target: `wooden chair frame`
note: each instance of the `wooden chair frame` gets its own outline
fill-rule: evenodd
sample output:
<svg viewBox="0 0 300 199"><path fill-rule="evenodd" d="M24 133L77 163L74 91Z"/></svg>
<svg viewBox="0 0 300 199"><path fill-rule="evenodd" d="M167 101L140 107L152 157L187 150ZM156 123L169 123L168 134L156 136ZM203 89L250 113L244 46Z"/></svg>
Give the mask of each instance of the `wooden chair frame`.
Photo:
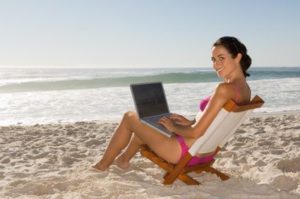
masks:
<svg viewBox="0 0 300 199"><path fill-rule="evenodd" d="M164 176L163 184L167 185L173 183L177 178L185 183L189 185L199 185L200 183L196 180L189 176L188 173L193 172L200 173L204 171L209 172L215 174L223 180L229 179L229 176L223 173L212 167L215 160L212 160L211 162L203 164L199 164L194 166L187 166L187 164L192 157L190 152L184 157L176 164L169 163L155 154L147 145L143 145L140 151L142 156L147 158L160 167L166 171L166 173ZM263 106L264 102L259 96L255 96L249 104L240 106L235 103L235 102L231 100L226 103L223 108L229 112L239 112L250 111L254 109ZM221 148L221 146L217 146L215 150L214 154L217 154Z"/></svg>

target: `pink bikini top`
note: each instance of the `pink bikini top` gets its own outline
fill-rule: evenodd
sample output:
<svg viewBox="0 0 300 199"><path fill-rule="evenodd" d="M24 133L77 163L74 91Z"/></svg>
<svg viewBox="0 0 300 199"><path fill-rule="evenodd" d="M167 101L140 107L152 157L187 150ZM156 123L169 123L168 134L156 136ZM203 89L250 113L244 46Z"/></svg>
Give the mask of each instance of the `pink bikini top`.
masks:
<svg viewBox="0 0 300 199"><path fill-rule="evenodd" d="M203 112L207 105L211 97L212 96L209 96L205 98L200 101L199 106L200 110Z"/></svg>

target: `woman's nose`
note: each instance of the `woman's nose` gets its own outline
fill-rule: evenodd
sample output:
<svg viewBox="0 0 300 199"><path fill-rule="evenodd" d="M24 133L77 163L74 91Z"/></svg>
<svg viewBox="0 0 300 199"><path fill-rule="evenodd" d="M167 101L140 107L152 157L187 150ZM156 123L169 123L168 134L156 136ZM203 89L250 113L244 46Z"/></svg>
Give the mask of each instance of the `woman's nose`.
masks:
<svg viewBox="0 0 300 199"><path fill-rule="evenodd" d="M214 69L216 70L221 67L222 67L222 64L220 62L216 61L214 61L213 64Z"/></svg>

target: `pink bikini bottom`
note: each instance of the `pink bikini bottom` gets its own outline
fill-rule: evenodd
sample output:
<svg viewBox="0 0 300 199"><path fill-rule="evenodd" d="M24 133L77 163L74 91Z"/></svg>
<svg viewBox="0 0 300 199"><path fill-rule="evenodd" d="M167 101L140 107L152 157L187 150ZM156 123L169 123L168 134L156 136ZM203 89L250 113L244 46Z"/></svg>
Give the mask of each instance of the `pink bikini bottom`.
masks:
<svg viewBox="0 0 300 199"><path fill-rule="evenodd" d="M203 157L193 156L190 161L189 161L187 165L190 166L194 166L194 165L207 163L213 160L214 158L214 154L212 155L205 156ZM181 159L187 154L189 149L185 142L184 138L182 136L176 135L176 138L179 143L181 147L181 156L180 160Z"/></svg>

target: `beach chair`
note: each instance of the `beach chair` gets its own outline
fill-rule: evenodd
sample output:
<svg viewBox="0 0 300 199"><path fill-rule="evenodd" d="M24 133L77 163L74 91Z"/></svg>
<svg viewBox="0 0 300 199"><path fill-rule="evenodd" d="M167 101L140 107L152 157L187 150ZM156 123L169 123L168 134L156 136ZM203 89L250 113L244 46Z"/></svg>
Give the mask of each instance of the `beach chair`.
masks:
<svg viewBox="0 0 300 199"><path fill-rule="evenodd" d="M229 176L223 173L212 167L215 160L213 160L210 162L193 166L187 166L187 164L192 157L197 154L205 153L209 153L213 152L217 154L221 148L222 148L237 129L254 109L262 106L264 102L259 96L255 96L249 104L240 106L236 104L231 100L227 102L218 114L212 123L208 128L203 136L196 140L194 144L190 147L189 151L186 156L181 159L177 164L172 164L164 160L155 154L150 148L145 145L142 146L140 151L142 156L147 158L160 167L167 171L164 176L163 185L171 184L177 179L178 179L189 185L196 185L200 184L199 182L188 175L188 173L193 172L200 173L204 171L212 173L217 175L223 180L229 179Z"/></svg>

